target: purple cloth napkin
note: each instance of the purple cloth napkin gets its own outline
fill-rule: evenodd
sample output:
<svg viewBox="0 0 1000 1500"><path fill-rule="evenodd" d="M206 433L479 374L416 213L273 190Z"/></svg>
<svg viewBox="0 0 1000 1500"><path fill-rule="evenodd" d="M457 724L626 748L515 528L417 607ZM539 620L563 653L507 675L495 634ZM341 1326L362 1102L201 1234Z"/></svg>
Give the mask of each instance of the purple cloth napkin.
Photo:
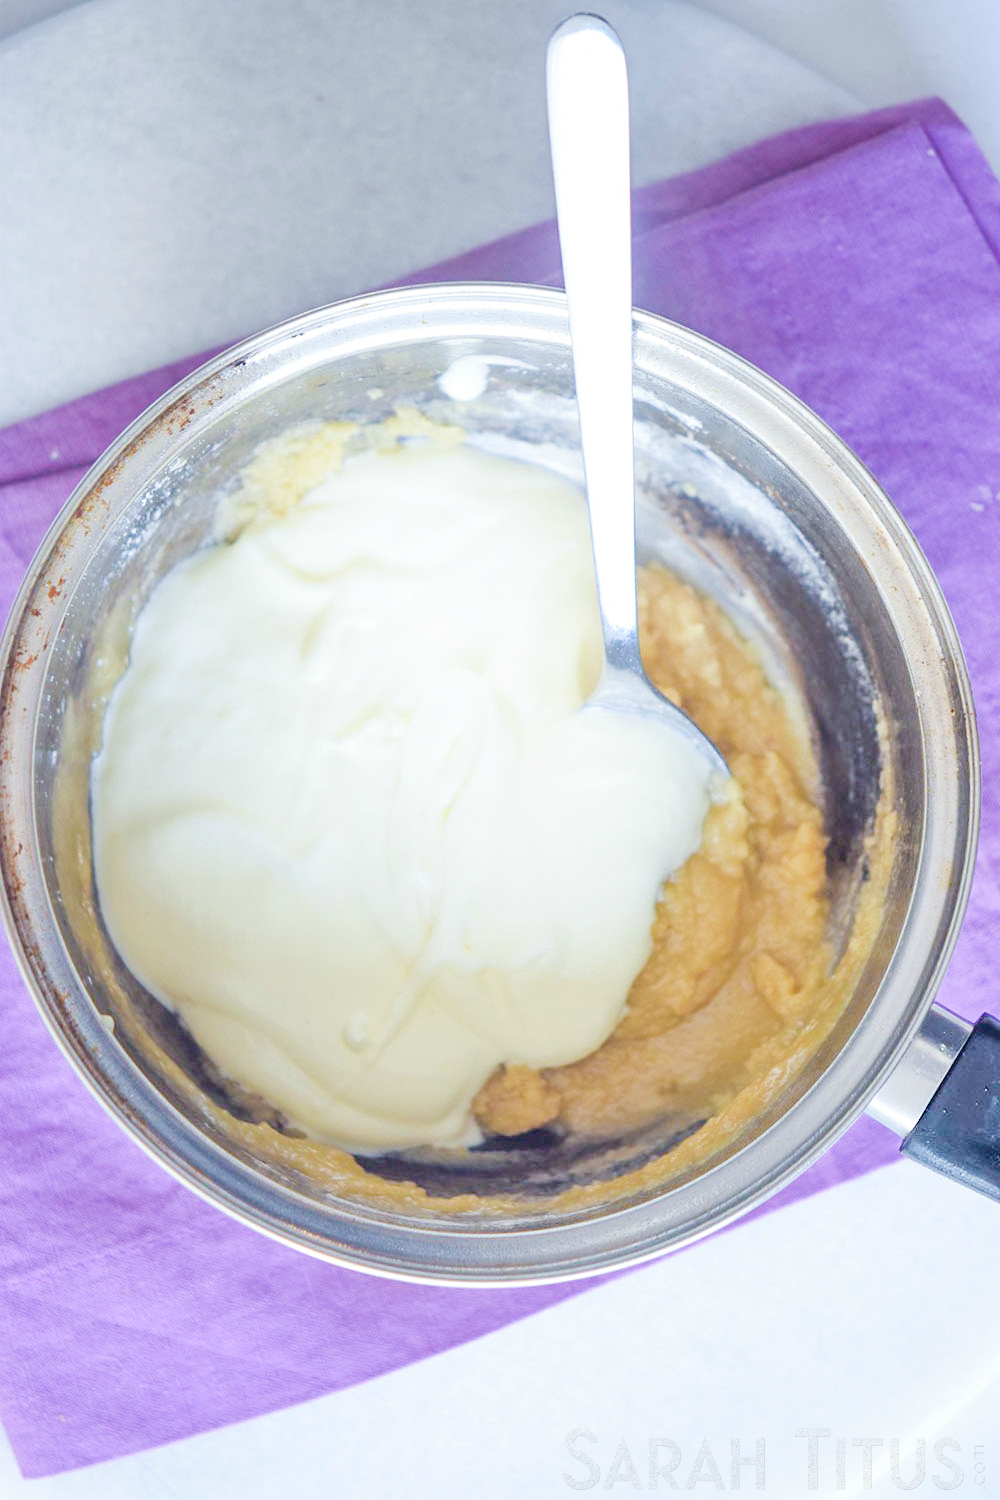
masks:
<svg viewBox="0 0 1000 1500"><path fill-rule="evenodd" d="M699 328L760 365L803 397L856 449L903 511L942 581L966 648L980 717L986 790L981 851L969 915L941 999L970 1018L994 1003L992 936L1000 927L1000 671L991 628L1000 557L1000 189L969 135L943 104L926 102L772 138L700 172L644 189L636 195L636 303ZM7 953L0 955L0 1413L25 1475L43 1475L124 1454L329 1392L470 1339L595 1284L489 1291L413 1287L343 1271L288 1250L237 1224L175 1183L126 1138L74 1076L42 1025ZM196 363L202 355L96 394L0 434L0 591L8 603L48 522L89 463L133 416ZM409 279L559 280L557 244L552 225L544 224ZM815 1166L760 1213L894 1159L899 1143L863 1119Z"/></svg>

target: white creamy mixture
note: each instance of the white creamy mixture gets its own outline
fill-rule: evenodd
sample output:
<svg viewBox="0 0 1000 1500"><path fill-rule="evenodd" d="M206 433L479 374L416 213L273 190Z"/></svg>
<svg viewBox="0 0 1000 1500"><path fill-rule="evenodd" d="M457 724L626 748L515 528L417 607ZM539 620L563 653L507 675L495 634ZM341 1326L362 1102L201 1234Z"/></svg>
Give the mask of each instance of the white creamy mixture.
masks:
<svg viewBox="0 0 1000 1500"><path fill-rule="evenodd" d="M651 948L650 928L661 883L697 849L710 792L699 755L661 725L580 707L595 683L602 654L585 501L578 487L548 471L470 449L408 446L348 458L285 514L263 511L230 543L209 547L170 572L141 611L127 668L111 699L92 780L95 867L103 916L124 961L184 1022L224 1073L263 1094L308 1132L360 1150L475 1140L469 1103L500 1062L554 1067L587 1056L609 1036Z"/></svg>

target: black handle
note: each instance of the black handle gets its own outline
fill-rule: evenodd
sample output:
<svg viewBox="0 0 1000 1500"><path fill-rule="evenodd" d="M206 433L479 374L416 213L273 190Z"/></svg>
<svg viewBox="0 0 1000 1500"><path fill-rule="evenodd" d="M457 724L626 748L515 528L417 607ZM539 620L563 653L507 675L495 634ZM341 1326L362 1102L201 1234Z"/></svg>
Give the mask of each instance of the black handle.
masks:
<svg viewBox="0 0 1000 1500"><path fill-rule="evenodd" d="M1000 1021L986 1013L977 1022L921 1117L903 1142L900 1151L935 1170L1000 1202Z"/></svg>

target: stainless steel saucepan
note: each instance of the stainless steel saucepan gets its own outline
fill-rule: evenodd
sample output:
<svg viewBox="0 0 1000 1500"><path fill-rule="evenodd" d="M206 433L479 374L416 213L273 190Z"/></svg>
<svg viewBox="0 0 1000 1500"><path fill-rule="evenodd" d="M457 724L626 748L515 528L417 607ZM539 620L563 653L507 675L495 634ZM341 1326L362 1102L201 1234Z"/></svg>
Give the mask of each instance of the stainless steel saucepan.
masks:
<svg viewBox="0 0 1000 1500"><path fill-rule="evenodd" d="M8 931L39 1009L76 1069L129 1132L179 1179L246 1222L314 1254L382 1274L450 1283L515 1283L576 1277L655 1255L731 1221L804 1170L865 1108L907 1137L910 1150L998 1195L997 1025L986 1019L975 1029L932 1004L964 915L977 832L978 767L973 708L962 653L938 585L906 526L863 466L819 419L761 372L697 335L651 315L635 314L635 427L639 548L718 597L805 715L822 766L833 945L849 933L866 880L866 844L882 798L897 818L887 893L867 964L840 1018L808 1064L742 1134L666 1186L636 1189L628 1169L670 1152L674 1141L663 1127L626 1142L583 1143L545 1137L451 1155L419 1152L371 1163L372 1171L422 1182L431 1195L424 1207L377 1208L254 1150L251 1133L229 1127L252 1107L227 1093L185 1031L131 976L112 951L96 907L90 853L88 777L108 690L126 658L130 625L162 573L209 538L215 506L259 442L301 420L333 417L375 422L402 405L464 425L475 443L581 475L566 303L562 294L536 287L459 284L391 291L309 313L253 338L206 364L156 403L109 450L78 487L39 550L5 631L2 700L2 869ZM561 1187L605 1179L604 1201L564 1209ZM482 1214L447 1213L442 1199L464 1190L504 1206Z"/></svg>

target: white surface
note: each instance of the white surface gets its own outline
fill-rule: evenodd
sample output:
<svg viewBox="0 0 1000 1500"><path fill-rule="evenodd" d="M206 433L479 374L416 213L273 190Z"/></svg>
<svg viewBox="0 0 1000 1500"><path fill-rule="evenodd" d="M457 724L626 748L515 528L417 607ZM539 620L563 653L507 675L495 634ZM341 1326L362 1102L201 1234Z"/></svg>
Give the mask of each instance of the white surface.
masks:
<svg viewBox="0 0 1000 1500"><path fill-rule="evenodd" d="M86 3L86 0L0 0L0 37L6 36L46 19L50 16L68 8L73 4Z"/></svg>
<svg viewBox="0 0 1000 1500"><path fill-rule="evenodd" d="M544 49L548 34L568 8L565 0L331 0L91 0L0 43L0 425L159 362L244 335L302 309L357 292L553 214L544 96ZM679 0L650 4L611 0L604 9L620 28L631 59L635 181L640 182L702 163L769 131L857 108L852 97L781 54Z"/></svg>
<svg viewBox="0 0 1000 1500"><path fill-rule="evenodd" d="M48 1480L20 1481L11 1457L0 1454L0 1493L12 1500L169 1500L182 1497L317 1500L394 1497L411 1500L555 1500L578 1493L563 1476L586 1482L594 1473L567 1451L566 1436L582 1428L595 1436L575 1443L601 1469L594 1493L634 1494L637 1485L610 1473L622 1438L648 1493L648 1441L668 1438L681 1449L677 1488L685 1488L705 1438L729 1492L731 1439L749 1456L764 1438L765 1494L776 1500L861 1493L863 1451L853 1439L883 1439L873 1450L873 1495L899 1494L888 1470L892 1438L898 1438L901 1476L913 1476L916 1438L926 1440L926 1479L918 1494L939 1494L932 1479L955 1477L934 1455L934 1444L950 1438L961 1446L944 1450L964 1470L959 1495L995 1497L1000 1491L1000 1301L994 1295L1000 1221L996 1206L905 1161L734 1230L462 1347L340 1393L180 1443ZM818 1490L808 1490L807 1440L795 1434L801 1427L831 1430L819 1449ZM835 1439L845 1438L847 1490L836 1490ZM976 1483L976 1448L985 1448L985 1486ZM698 1495L718 1492L705 1477L691 1486ZM741 1489L755 1492L755 1470L747 1468Z"/></svg>
<svg viewBox="0 0 1000 1500"><path fill-rule="evenodd" d="M697 0L701 8L731 22L847 89L870 108L936 93L953 106L973 132L995 170L1000 169L1000 109L997 102L997 64L1000 57L1000 7L995 0L851 0L813 0L797 4L789 0Z"/></svg>
<svg viewBox="0 0 1000 1500"><path fill-rule="evenodd" d="M0 425L171 358L239 337L302 309L365 289L553 213L542 83L545 39L571 5L565 0L259 0L82 0L58 12L57 0L0 0ZM707 162L776 129L937 91L969 121L994 163L1000 163L995 59L1000 55L1000 8L994 0L608 0L602 8L624 38L631 66L634 178L639 183Z"/></svg>
<svg viewBox="0 0 1000 1500"><path fill-rule="evenodd" d="M140 0L91 0L0 41L0 423L378 281L552 213L542 83L544 41L566 0ZM648 1438L672 1438L682 1449L682 1485L706 1436L729 1488L729 1440L766 1440L768 1496L832 1493L832 1436L825 1449L824 1490L807 1490L803 1426L829 1427L847 1441L848 1493L857 1495L862 1452L851 1439L882 1437L875 1474L897 1436L908 1466L917 1435L928 1440L928 1475L918 1494L937 1494L933 1441L955 1437L965 1475L959 1494L1000 1496L1000 1305L995 1295L1000 1213L991 1205L903 1163L736 1231L460 1349L323 1400L115 1463L26 1484L6 1449L0 1456L0 1495L43 1497L199 1497L565 1496L588 1471L565 1451L566 1433L584 1427L597 1437L579 1444L602 1468L596 1493L635 1493L626 1472L608 1473L623 1436L645 1488ZM636 181L686 168L781 127L928 92L943 93L1000 163L998 0L652 0L614 0L603 9L624 35L632 66ZM871 1494L900 1494L883 1469ZM975 1472L975 1444L985 1445L985 1484ZM0 36L13 14L0 3ZM707 1477L692 1492L717 1492Z"/></svg>

